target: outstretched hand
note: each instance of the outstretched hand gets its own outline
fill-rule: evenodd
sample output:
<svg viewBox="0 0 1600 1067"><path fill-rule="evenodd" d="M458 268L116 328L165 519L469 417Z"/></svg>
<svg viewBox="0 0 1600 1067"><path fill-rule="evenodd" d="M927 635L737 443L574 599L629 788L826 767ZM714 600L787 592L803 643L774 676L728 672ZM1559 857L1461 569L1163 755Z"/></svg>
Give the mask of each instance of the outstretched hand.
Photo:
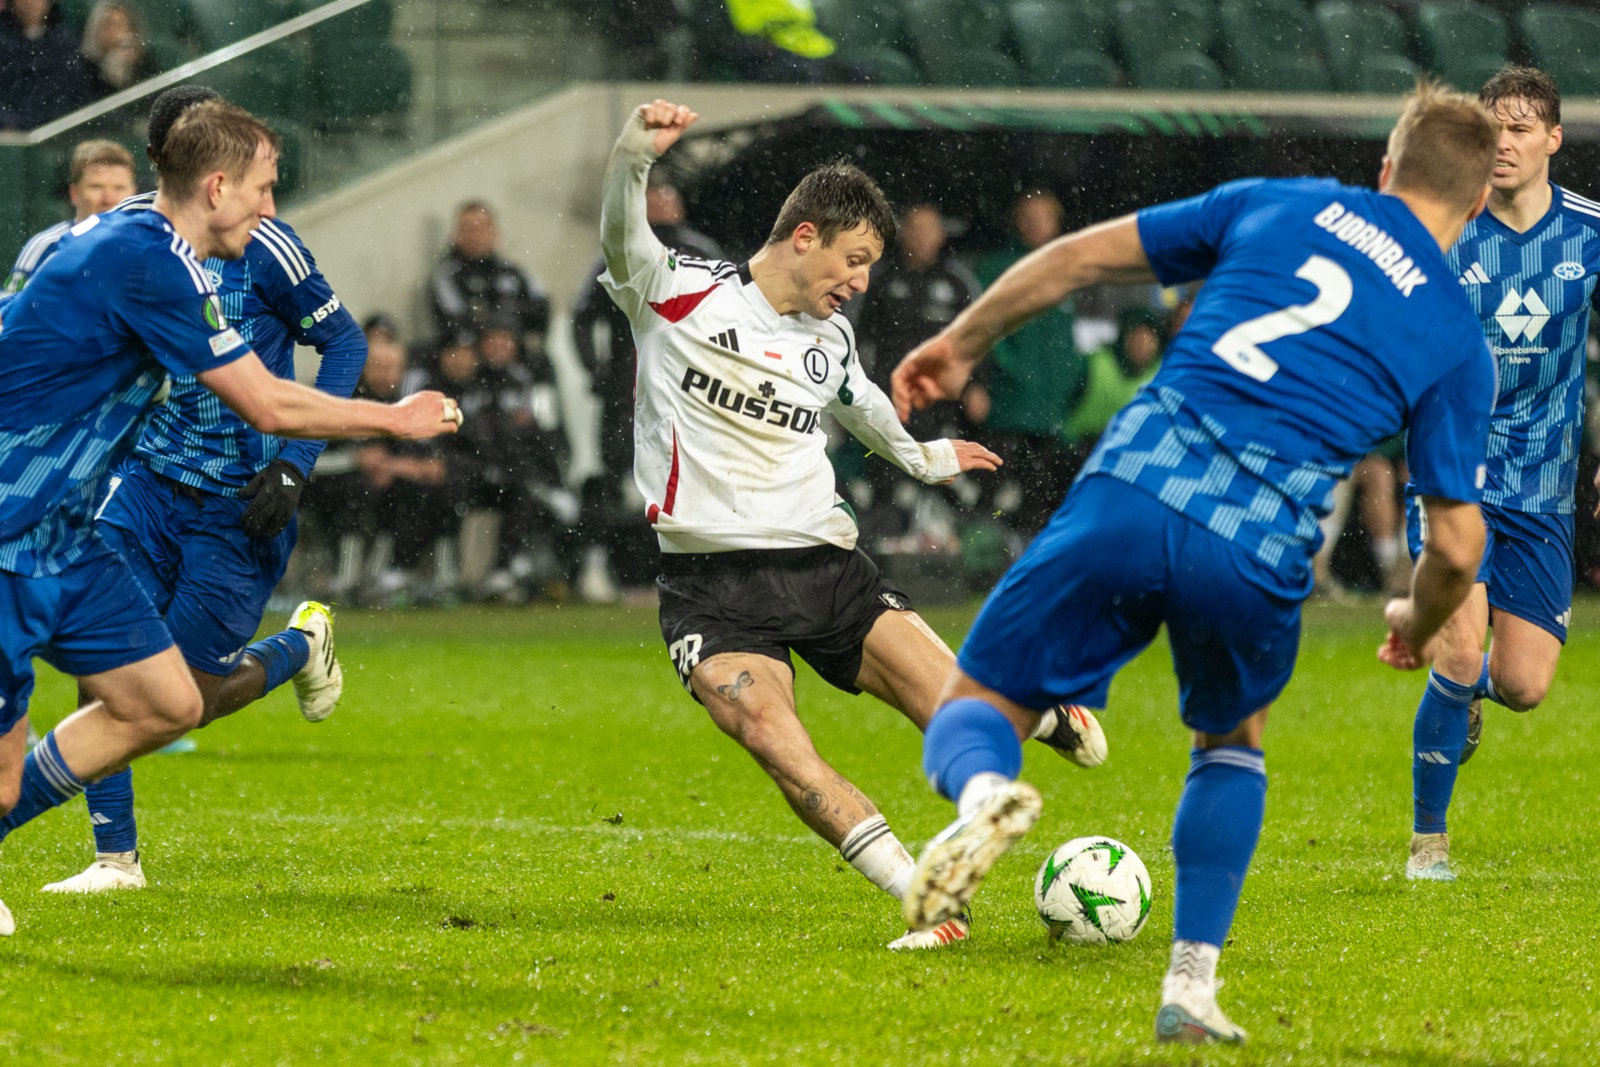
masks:
<svg viewBox="0 0 1600 1067"><path fill-rule="evenodd" d="M664 154L700 116L686 106L671 103L659 98L637 108L635 114L642 122L646 131L654 131L652 147L656 157Z"/></svg>
<svg viewBox="0 0 1600 1067"><path fill-rule="evenodd" d="M993 471L1003 465L1003 459L982 445L974 442L952 438L951 442L954 447L960 470L964 472L972 470Z"/></svg>
<svg viewBox="0 0 1600 1067"><path fill-rule="evenodd" d="M920 345L904 358L895 369L891 378L891 396L898 416L902 422L907 420L913 410L923 410L940 400L959 398L970 377L976 359L958 351L954 343L941 334Z"/></svg>

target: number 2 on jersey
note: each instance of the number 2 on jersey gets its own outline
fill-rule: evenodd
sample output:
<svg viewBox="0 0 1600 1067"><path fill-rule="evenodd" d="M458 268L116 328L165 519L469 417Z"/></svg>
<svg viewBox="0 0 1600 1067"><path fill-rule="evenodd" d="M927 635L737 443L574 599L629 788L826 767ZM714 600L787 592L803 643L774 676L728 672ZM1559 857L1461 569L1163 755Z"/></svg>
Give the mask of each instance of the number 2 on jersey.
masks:
<svg viewBox="0 0 1600 1067"><path fill-rule="evenodd" d="M1295 334L1306 332L1335 321L1349 305L1352 295L1352 284L1348 273L1335 262L1320 255L1311 255L1295 273L1295 277L1308 281L1317 287L1317 295L1310 303L1280 309L1240 323L1222 334L1212 346L1212 351L1237 370L1255 380L1265 382L1272 379L1280 365L1262 350L1261 345Z"/></svg>

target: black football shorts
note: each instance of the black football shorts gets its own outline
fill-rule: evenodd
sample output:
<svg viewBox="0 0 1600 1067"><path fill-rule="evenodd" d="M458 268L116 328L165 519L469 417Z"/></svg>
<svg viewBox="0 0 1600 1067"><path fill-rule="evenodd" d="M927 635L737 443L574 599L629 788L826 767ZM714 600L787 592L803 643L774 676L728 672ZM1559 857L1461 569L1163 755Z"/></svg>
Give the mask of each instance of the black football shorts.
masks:
<svg viewBox="0 0 1600 1067"><path fill-rule="evenodd" d="M879 616L889 610L912 610L905 593L885 580L865 552L826 545L807 548L662 555L662 572L657 580L662 634L681 682L687 689L693 667L715 654L738 652L765 655L792 667L791 649L832 686L856 694L864 641Z"/></svg>

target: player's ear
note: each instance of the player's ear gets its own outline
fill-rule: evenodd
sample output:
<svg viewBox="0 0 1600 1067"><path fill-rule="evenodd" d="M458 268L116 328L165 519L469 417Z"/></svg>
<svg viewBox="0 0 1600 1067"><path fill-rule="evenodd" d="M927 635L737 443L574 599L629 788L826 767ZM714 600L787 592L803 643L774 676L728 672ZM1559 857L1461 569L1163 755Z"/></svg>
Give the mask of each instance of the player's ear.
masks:
<svg viewBox="0 0 1600 1067"><path fill-rule="evenodd" d="M208 174L202 181L202 190L205 195L208 206L212 208L217 207L221 200L223 188L227 180L225 172L219 170Z"/></svg>
<svg viewBox="0 0 1600 1067"><path fill-rule="evenodd" d="M791 237L791 244L795 252L803 254L809 251L819 243L819 236L818 229L814 223L808 222L802 222L795 229Z"/></svg>
<svg viewBox="0 0 1600 1067"><path fill-rule="evenodd" d="M1547 156L1555 154L1559 149L1563 142L1563 127L1559 124L1551 127L1547 143L1547 147L1546 152Z"/></svg>
<svg viewBox="0 0 1600 1067"><path fill-rule="evenodd" d="M1492 187L1490 184L1486 184L1480 193L1474 206L1468 216L1468 222L1476 218L1485 210Z"/></svg>
<svg viewBox="0 0 1600 1067"><path fill-rule="evenodd" d="M1386 154L1383 158L1378 179L1377 188L1381 191L1387 188L1393 171L1393 163L1391 158Z"/></svg>

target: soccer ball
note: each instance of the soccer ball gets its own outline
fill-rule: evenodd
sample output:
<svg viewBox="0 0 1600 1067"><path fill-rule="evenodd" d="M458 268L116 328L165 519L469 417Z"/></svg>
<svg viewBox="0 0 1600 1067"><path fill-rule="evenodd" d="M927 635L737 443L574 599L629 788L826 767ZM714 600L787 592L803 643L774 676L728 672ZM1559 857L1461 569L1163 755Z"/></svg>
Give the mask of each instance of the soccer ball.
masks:
<svg viewBox="0 0 1600 1067"><path fill-rule="evenodd" d="M1147 869L1135 852L1123 843L1105 836L1075 838L1058 847L1046 858L1037 875L1034 896L1038 915L1051 932L1052 938L1080 944L1106 944L1131 940L1143 928L1151 907L1151 883Z"/></svg>

